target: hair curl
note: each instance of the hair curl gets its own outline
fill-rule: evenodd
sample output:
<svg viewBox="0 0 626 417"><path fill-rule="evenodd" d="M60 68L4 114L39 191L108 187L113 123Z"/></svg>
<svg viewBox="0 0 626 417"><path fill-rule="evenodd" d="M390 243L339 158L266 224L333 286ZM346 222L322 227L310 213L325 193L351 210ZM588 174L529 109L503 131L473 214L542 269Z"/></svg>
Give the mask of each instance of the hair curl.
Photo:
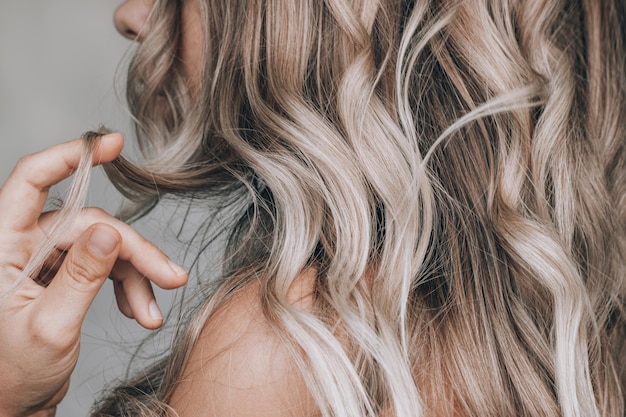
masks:
<svg viewBox="0 0 626 417"><path fill-rule="evenodd" d="M199 2L205 27L204 80L197 94L188 91L176 59L181 1L156 0L150 30L131 64L127 95L146 160L141 167L120 159L106 168L111 180L136 204L124 214L129 219L145 214L165 192L179 196L230 197L224 207L238 211L238 221L223 225L229 238L224 276L213 295L196 311L168 357L115 389L95 408L94 416L161 416L202 326L213 310L253 277L263 275L262 304L268 320L288 341L324 417L451 415L486 416L624 416L625 359L626 187L626 14L623 1L569 0L360 0L208 0ZM317 270L315 313L307 314L287 308L286 291L299 273L310 266ZM336 339L332 326L340 322L350 346Z"/></svg>

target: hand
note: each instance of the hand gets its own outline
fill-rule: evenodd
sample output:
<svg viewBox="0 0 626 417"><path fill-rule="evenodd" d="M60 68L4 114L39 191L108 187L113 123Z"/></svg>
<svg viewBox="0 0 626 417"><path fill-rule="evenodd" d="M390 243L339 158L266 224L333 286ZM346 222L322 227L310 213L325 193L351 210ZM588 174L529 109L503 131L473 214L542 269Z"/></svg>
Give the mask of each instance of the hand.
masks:
<svg viewBox="0 0 626 417"><path fill-rule="evenodd" d="M81 326L88 308L107 277L113 278L118 305L124 314L135 319L145 327L153 329L162 325L162 317L156 305L150 282L144 276L163 288L176 288L186 283L187 274L172 262L157 248L128 226L98 209L84 209L71 229L65 231L56 250L63 262L44 277L29 277L16 290L3 297L13 285L52 223L57 212L42 213L48 188L69 176L78 165L83 147L82 140L74 140L23 158L0 189L0 417L17 417L31 415L54 415L54 409L63 397L69 385L69 379L78 357ZM112 161L120 152L124 142L120 134L112 134L99 139L93 161L94 165ZM39 285L42 281L49 283L46 287Z"/></svg>

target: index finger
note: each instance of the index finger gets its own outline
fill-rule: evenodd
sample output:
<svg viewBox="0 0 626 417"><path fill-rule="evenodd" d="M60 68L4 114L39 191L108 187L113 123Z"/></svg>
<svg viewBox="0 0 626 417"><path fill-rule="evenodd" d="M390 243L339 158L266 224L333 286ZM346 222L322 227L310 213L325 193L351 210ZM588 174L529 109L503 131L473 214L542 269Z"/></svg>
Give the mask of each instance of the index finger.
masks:
<svg viewBox="0 0 626 417"><path fill-rule="evenodd" d="M16 231L23 230L35 224L44 207L48 193L49 188L71 175L80 163L85 144L84 139L77 139L54 146L40 152L22 158L13 170L0 190L0 228L9 228ZM115 133L103 136L97 142L92 162L95 165L110 162L118 156L123 146L123 137L119 134Z"/></svg>

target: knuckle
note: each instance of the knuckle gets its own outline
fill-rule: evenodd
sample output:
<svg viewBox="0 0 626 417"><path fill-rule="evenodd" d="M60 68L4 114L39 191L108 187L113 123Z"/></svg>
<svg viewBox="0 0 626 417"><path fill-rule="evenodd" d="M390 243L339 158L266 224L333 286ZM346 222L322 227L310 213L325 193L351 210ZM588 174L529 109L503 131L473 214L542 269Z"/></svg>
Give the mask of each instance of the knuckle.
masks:
<svg viewBox="0 0 626 417"><path fill-rule="evenodd" d="M54 351L62 351L69 348L72 344L69 332L61 332L47 319L46 315L40 314L33 318L30 323L30 336L34 343L41 344Z"/></svg>
<svg viewBox="0 0 626 417"><path fill-rule="evenodd" d="M15 166L15 172L19 174L23 174L28 173L33 170L32 169L35 164L34 165L35 154L30 154L20 158L17 162Z"/></svg>
<svg viewBox="0 0 626 417"><path fill-rule="evenodd" d="M135 237L137 241L137 244L141 247L148 249L152 248L154 245L145 237L139 233L135 231ZM132 255L136 255L138 254L134 254Z"/></svg>
<svg viewBox="0 0 626 417"><path fill-rule="evenodd" d="M99 223L105 223L110 224L113 217L109 215L106 211L100 208L96 207L85 207L80 210L76 223L77 227L83 231L87 229L94 224Z"/></svg>
<svg viewBox="0 0 626 417"><path fill-rule="evenodd" d="M95 281L103 274L100 270L98 262L86 256L79 258L75 255L70 257L65 270L68 277L68 285L72 286L72 289L82 292L90 292L96 284Z"/></svg>
<svg viewBox="0 0 626 417"><path fill-rule="evenodd" d="M50 339L54 339L51 334L49 323L44 319L43 315L37 315L31 320L29 332L32 337L37 341L46 342Z"/></svg>
<svg viewBox="0 0 626 417"><path fill-rule="evenodd" d="M82 209L82 213L87 219L94 220L100 220L104 218L108 218L111 217L107 212L102 209L98 207L87 207Z"/></svg>

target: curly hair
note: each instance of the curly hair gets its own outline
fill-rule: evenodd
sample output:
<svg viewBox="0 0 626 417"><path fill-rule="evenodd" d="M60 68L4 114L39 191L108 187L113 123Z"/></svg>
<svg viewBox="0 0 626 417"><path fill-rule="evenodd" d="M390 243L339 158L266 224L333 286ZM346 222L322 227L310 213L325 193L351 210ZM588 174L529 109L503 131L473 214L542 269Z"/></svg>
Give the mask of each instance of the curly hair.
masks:
<svg viewBox="0 0 626 417"><path fill-rule="evenodd" d="M222 199L222 209L235 212L236 221L224 223L222 230L229 234L223 277L192 316L166 358L110 391L94 409L94 416L162 416L204 322L216 308L253 279L263 277L260 299L266 319L288 344L323 417L456 415L485 416L623 417L626 380L626 123L626 13L623 1L569 0L199 0L205 36L203 79L199 92L188 92L177 59L181 1L157 0L151 17L151 29L129 67L128 99L145 159L141 166L119 159L106 168L111 179L134 203L122 214L129 220L146 214L164 194ZM286 303L286 290L306 267L316 270L314 309L310 312L295 310Z"/></svg>

